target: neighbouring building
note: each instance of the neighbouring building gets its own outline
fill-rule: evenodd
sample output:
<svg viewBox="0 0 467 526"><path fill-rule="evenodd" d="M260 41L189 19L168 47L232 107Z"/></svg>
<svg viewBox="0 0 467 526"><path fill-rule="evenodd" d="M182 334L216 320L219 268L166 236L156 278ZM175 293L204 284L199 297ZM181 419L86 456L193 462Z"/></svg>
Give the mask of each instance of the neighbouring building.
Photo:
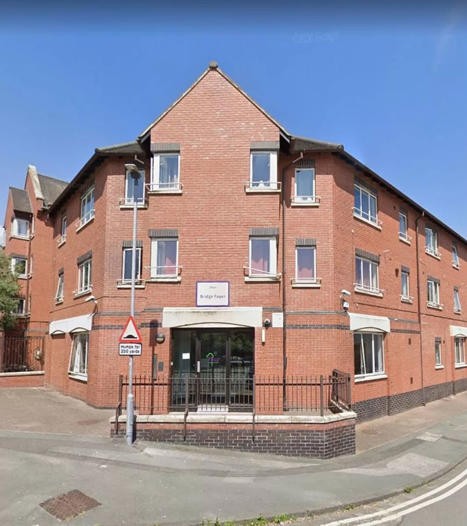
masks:
<svg viewBox="0 0 467 526"><path fill-rule="evenodd" d="M143 339L142 355L134 358L139 433L143 436L257 450L265 449L294 455L301 448L320 457L349 452L354 448L353 414L345 410L333 421L331 404L351 406L361 420L395 413L467 388L465 341L467 334L467 240L349 154L342 145L292 135L262 109L212 62L199 79L133 142L98 149L69 184L40 176L30 167L24 190L11 189L6 221L7 251L16 265L25 260L27 330L48 330L45 357L45 383L98 407L114 407L125 399L128 358L118 355L118 339L129 314L132 246L133 204L137 199L136 320ZM11 237L10 219L20 218L15 236ZM251 427L261 440L251 441ZM54 190L46 199L43 185ZM342 378L348 383L334 384L332 378Z"/></svg>

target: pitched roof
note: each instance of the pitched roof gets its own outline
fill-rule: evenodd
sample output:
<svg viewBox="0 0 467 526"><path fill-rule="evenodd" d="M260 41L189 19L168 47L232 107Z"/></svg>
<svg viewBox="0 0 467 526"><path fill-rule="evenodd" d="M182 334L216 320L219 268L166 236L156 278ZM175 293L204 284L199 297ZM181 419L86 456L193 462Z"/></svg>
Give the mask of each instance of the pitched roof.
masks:
<svg viewBox="0 0 467 526"><path fill-rule="evenodd" d="M68 184L67 182L54 178L40 174L37 175L41 189L45 206L50 205L54 202L57 197L61 194Z"/></svg>
<svg viewBox="0 0 467 526"><path fill-rule="evenodd" d="M303 151L307 151L344 150L344 146L342 144L329 142L298 136L294 136L290 136L291 142L290 151L293 153Z"/></svg>
<svg viewBox="0 0 467 526"><path fill-rule="evenodd" d="M97 153L107 154L142 154L143 150L139 144L139 143L135 141L128 142L109 146L94 149Z"/></svg>
<svg viewBox="0 0 467 526"><path fill-rule="evenodd" d="M13 187L10 187L10 191L12 199L13 210L20 212L28 213L32 213L32 208L29 197L28 193L24 190Z"/></svg>

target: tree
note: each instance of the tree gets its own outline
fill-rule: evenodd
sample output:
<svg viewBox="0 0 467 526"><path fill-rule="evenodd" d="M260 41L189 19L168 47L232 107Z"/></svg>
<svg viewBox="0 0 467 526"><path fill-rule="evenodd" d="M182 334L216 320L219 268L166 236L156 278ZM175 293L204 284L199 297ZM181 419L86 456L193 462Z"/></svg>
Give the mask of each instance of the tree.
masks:
<svg viewBox="0 0 467 526"><path fill-rule="evenodd" d="M20 287L17 281L17 277L11 271L11 266L10 259L5 254L3 249L0 249L0 325L4 330L11 328L15 325L16 319L15 315L13 313L16 311L19 297Z"/></svg>

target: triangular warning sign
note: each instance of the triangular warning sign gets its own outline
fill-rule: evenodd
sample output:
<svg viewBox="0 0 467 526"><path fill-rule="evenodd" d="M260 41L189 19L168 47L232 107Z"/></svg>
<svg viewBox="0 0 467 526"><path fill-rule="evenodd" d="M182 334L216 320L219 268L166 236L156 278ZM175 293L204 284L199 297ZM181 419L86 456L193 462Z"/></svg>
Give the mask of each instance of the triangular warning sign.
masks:
<svg viewBox="0 0 467 526"><path fill-rule="evenodd" d="M136 325L136 323L133 317L129 316L128 320L122 333L119 339L120 343L142 343L142 338L140 333Z"/></svg>

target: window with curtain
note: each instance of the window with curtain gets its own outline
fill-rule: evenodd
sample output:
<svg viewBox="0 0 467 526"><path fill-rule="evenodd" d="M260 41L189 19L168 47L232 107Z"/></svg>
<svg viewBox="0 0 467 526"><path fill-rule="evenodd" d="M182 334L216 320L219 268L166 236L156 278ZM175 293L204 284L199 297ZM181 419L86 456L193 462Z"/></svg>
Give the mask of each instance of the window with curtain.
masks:
<svg viewBox="0 0 467 526"><path fill-rule="evenodd" d="M151 277L178 277L178 238L162 239L157 238L152 240L151 269Z"/></svg>
<svg viewBox="0 0 467 526"><path fill-rule="evenodd" d="M80 332L72 334L72 347L69 366L69 374L73 376L79 376L87 379L88 367L88 355L89 337L89 333L85 332Z"/></svg>
<svg viewBox="0 0 467 526"><path fill-rule="evenodd" d="M383 335L379 333L354 333L354 349L355 371L355 377L380 374L384 374L384 362L383 339Z"/></svg>
<svg viewBox="0 0 467 526"><path fill-rule="evenodd" d="M276 237L250 237L250 251L249 272L250 276L262 277L260 276L269 277L276 276L277 263L276 258Z"/></svg>

